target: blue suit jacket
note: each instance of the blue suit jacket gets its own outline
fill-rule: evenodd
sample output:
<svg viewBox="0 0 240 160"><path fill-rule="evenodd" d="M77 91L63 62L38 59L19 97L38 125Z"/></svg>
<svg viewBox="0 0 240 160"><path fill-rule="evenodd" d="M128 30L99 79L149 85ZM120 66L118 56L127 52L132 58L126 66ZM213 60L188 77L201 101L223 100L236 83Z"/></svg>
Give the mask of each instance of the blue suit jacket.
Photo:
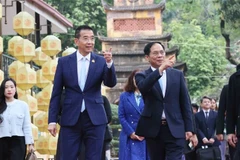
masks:
<svg viewBox="0 0 240 160"><path fill-rule="evenodd" d="M115 86L116 82L116 78L114 66L112 64L111 68L107 68L106 62L103 57L93 53L91 53L91 57L90 62L88 74L84 90L82 91L79 86L78 82L77 69L77 62L76 51L74 53L68 56L63 57L59 58L54 80L54 84L51 98L50 102L49 113L49 122L57 122L57 118L59 113L60 107L60 101L63 88L64 86L65 90L65 97L63 103L60 124L62 126L74 126L78 120L81 112L82 101L84 97L86 109L93 124L95 125L106 124L107 120L106 115L103 104L103 99L101 93L101 85L103 81L105 86L111 87Z"/></svg>
<svg viewBox="0 0 240 160"><path fill-rule="evenodd" d="M153 137L153 138L157 136L160 130L161 119L163 111L165 112L166 118L170 131L175 138L185 138L185 132L189 131L192 132L194 131L194 125L192 116L192 112L189 95L186 87L184 77L182 72L178 70L170 68L166 70L167 82L165 97L163 97L161 89L158 80L161 77L158 70L153 71L150 67L149 69L141 73L137 73L135 77L137 85L139 89L143 96L144 100L145 106L140 119L136 130L136 134L147 137Z"/></svg>
<svg viewBox="0 0 240 160"><path fill-rule="evenodd" d="M118 111L118 114L121 126L122 126L122 130L120 134L119 141L119 160L135 160L142 159L146 160L149 159L147 155L147 149L145 140L141 141L133 140L129 137L135 130L137 126L137 123L139 119L144 106L144 104L142 98L138 107L137 103L133 92L123 92L120 96Z"/></svg>
<svg viewBox="0 0 240 160"><path fill-rule="evenodd" d="M204 145L202 141L202 140L205 136L208 140L211 138L215 139L215 141L213 145L216 146L220 145L220 143L215 137L216 122L217 118L217 112L212 110L210 110L209 117L207 121L206 120L205 116L203 111L201 111L195 114L195 118L197 130L197 135L199 143L198 142L198 147L200 147Z"/></svg>

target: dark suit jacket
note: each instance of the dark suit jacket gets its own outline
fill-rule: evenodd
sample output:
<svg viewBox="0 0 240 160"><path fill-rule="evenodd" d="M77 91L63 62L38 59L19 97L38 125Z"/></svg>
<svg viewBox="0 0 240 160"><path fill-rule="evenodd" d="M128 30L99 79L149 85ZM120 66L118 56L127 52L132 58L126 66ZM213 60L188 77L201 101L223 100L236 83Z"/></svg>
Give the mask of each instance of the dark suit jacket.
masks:
<svg viewBox="0 0 240 160"><path fill-rule="evenodd" d="M183 74L181 71L172 68L166 70L167 82L165 97L163 97L161 89L158 80L161 77L158 70L153 71L150 67L149 69L143 72L137 73L135 78L138 87L143 97L145 105L142 113L136 130L136 134L141 136L148 137L156 137L160 130L161 119L163 111L165 112L166 118L170 131L175 138L185 138L185 132L189 131L192 132L194 131L194 126L192 116L192 112L190 100L186 86Z"/></svg>
<svg viewBox="0 0 240 160"><path fill-rule="evenodd" d="M207 122L203 111L202 109L201 111L195 114L195 118L197 130L197 135L199 143L198 142L198 147L200 147L204 145L202 141L202 140L205 136L208 140L211 138L215 139L215 141L213 145L216 146L220 145L220 143L215 137L216 122L217 116L217 112L210 110L208 121Z"/></svg>
<svg viewBox="0 0 240 160"><path fill-rule="evenodd" d="M228 85L224 85L224 86L221 92L219 103L218 113L217 117L217 121L218 123L216 125L216 134L223 134L225 121L225 113L227 108L228 94Z"/></svg>
<svg viewBox="0 0 240 160"><path fill-rule="evenodd" d="M227 134L235 134L235 127L237 127L237 136L240 136L240 70L234 73L234 74L230 76L229 83L228 101L227 114Z"/></svg>
<svg viewBox="0 0 240 160"><path fill-rule="evenodd" d="M104 101L104 108L106 112L108 123L109 124L112 120L112 113L110 104L106 96L103 95L102 97ZM104 138L104 140L110 142L112 139L112 134L108 125L107 124L105 133Z"/></svg>
<svg viewBox="0 0 240 160"><path fill-rule="evenodd" d="M103 99L101 93L101 86L102 82L109 87L113 87L116 83L116 78L114 66L113 64L110 69L107 67L105 59L103 57L93 53L91 53L91 57L90 62L88 74L84 90L82 91L79 86L78 82L77 69L77 61L76 52L68 56L63 57L59 58L54 80L54 85L50 102L49 113L49 122L57 122L57 120L60 108L60 101L63 88L64 86L65 90L65 98L63 101L62 111L60 123L61 126L74 126L78 120L81 112L82 101L84 97L86 109L93 124L96 125L106 124L107 122L106 113L103 106Z"/></svg>

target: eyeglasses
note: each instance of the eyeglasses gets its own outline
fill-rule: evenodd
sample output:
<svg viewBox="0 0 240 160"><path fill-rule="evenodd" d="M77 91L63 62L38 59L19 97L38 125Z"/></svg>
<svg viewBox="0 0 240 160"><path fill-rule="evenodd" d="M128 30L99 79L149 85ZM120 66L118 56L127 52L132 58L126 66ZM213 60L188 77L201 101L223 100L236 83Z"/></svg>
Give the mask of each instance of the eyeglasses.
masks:
<svg viewBox="0 0 240 160"><path fill-rule="evenodd" d="M165 51L163 50L159 51L155 51L149 54L152 54L154 56L158 56L160 54L161 55L165 55Z"/></svg>
<svg viewBox="0 0 240 160"><path fill-rule="evenodd" d="M83 41L85 43L91 42L95 42L95 37L80 37L79 40L80 38L82 42Z"/></svg>

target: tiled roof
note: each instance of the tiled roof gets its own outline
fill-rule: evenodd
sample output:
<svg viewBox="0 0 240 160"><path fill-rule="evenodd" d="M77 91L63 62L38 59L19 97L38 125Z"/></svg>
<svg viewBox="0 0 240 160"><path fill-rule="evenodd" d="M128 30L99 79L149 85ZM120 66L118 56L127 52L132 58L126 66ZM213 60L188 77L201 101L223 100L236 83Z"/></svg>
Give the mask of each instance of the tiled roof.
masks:
<svg viewBox="0 0 240 160"><path fill-rule="evenodd" d="M118 7L114 6L110 6L105 0L101 0L103 6L105 10L114 11L130 11L145 10L150 10L159 9L164 10L165 6L165 1L161 1L160 3L156 4L147 5L137 6L116 6Z"/></svg>

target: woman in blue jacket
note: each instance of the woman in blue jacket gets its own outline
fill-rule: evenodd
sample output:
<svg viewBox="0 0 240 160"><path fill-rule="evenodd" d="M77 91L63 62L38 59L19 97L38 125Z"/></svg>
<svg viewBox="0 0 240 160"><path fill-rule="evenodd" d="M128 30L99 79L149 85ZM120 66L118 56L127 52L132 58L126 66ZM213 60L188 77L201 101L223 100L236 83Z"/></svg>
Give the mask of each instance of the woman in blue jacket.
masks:
<svg viewBox="0 0 240 160"><path fill-rule="evenodd" d="M135 74L140 71L138 70L134 70L130 75L124 88L124 91L120 96L118 114L119 118L122 128L120 135L119 157L119 160L149 160L146 147L146 143L144 139L144 137L139 136L135 134L135 130L142 111L144 107L144 103L139 90L138 89L135 83Z"/></svg>

